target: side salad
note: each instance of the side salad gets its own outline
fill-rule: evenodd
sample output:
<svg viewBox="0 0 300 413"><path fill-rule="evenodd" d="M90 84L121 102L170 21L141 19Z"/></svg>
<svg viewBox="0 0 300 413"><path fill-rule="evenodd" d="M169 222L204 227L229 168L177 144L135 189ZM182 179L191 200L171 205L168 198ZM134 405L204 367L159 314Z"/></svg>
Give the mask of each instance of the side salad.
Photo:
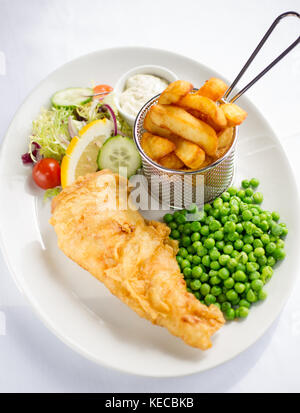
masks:
<svg viewBox="0 0 300 413"><path fill-rule="evenodd" d="M62 188L70 184L79 176L102 169L108 168L115 172L125 171L127 177L133 175L141 165L141 160L132 138L132 129L119 114L115 106L113 88L108 85L98 85L93 88L86 88L80 87L63 89L55 93L51 99L51 104L49 109L42 108L38 118L32 122L32 132L29 138L28 151L22 155L22 161L24 165L29 165L33 167L32 172L33 179L38 186L45 190L44 199L50 198L57 195Z"/></svg>

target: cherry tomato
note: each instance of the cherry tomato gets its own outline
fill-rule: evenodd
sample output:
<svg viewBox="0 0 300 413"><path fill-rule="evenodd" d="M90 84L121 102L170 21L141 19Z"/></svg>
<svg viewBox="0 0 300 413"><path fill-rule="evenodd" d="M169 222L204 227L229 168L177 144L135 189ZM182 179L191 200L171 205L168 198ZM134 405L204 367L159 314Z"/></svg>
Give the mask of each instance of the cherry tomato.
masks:
<svg viewBox="0 0 300 413"><path fill-rule="evenodd" d="M94 94L106 92L105 94L97 96L94 97L94 100L101 100L113 90L114 89L110 86L105 84L102 84L95 86L93 89Z"/></svg>
<svg viewBox="0 0 300 413"><path fill-rule="evenodd" d="M52 188L59 186L61 183L60 170L60 166L58 162L54 159L50 158L44 158L37 162L34 167L32 173L33 178L36 184L41 188L46 190Z"/></svg>

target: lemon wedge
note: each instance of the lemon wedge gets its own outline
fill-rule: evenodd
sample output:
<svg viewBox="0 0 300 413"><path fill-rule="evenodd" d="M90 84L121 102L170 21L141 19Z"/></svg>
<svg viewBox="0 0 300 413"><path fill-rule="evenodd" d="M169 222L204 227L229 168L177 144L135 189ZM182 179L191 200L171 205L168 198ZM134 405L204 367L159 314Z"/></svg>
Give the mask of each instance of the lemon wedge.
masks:
<svg viewBox="0 0 300 413"><path fill-rule="evenodd" d="M79 131L78 136L75 136L71 141L67 149L61 165L61 183L63 188L72 183L79 177L98 170L97 158L99 150L105 141L111 136L113 129L113 123L105 117L104 119L94 121L86 125Z"/></svg>

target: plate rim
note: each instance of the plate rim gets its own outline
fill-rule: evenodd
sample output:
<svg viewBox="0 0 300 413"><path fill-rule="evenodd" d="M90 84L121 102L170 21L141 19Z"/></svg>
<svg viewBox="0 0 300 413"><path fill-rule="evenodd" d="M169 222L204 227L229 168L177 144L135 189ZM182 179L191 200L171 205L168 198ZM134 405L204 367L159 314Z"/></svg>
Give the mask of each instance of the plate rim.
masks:
<svg viewBox="0 0 300 413"><path fill-rule="evenodd" d="M3 237L2 231L0 225L0 248L5 264L17 287L44 325L67 346L89 360L103 367L131 375L143 377L161 378L182 377L199 374L217 367L221 366L240 355L261 339L264 334L268 331L275 322L285 306L293 290L297 276L292 277L290 288L285 293L281 305L277 307L273 317L271 321L261 329L254 339L250 340L241 350L217 363L209 366L203 369L195 368L190 368L189 372L165 374L151 374L136 372L120 367L112 366L104 360L100 360L89 352L82 348L81 344L76 343L66 335L62 335L51 322L48 317L35 302L34 296L26 289L13 269L10 262ZM49 73L42 79L37 84L26 96L18 106L11 120L2 140L0 148L0 166L2 163L2 159L4 151L8 141L8 135L18 115L22 108L31 97L39 88L50 77L62 69L82 59L87 59L91 56L101 53L118 52L124 52L128 50L152 51L154 52L171 54L175 58L179 57L188 60L192 63L196 63L209 71L213 72L223 79L228 82L228 79L221 75L214 69L196 60L182 54L164 49L139 46L121 46L99 49L79 56L64 63ZM297 188L297 185L294 171L286 154L286 152L280 140L269 122L255 105L249 97L245 96L247 103L255 109L256 113L270 130L277 144L282 151L285 163L294 187ZM299 209L300 204L298 190L294 195ZM294 230L299 231L300 225L299 218L295 224ZM296 258L299 267L300 258L300 254Z"/></svg>

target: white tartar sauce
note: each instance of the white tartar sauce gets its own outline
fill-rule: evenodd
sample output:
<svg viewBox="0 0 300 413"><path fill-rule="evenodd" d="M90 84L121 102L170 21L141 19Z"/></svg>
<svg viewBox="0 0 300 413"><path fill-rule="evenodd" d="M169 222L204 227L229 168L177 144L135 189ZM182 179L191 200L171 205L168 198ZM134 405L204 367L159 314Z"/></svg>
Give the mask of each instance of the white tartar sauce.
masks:
<svg viewBox="0 0 300 413"><path fill-rule="evenodd" d="M142 106L154 96L160 93L168 86L168 82L165 80L156 76L147 74L137 74L130 77L126 82L125 89L120 96L119 100L120 106L125 112L132 116L136 116Z"/></svg>

